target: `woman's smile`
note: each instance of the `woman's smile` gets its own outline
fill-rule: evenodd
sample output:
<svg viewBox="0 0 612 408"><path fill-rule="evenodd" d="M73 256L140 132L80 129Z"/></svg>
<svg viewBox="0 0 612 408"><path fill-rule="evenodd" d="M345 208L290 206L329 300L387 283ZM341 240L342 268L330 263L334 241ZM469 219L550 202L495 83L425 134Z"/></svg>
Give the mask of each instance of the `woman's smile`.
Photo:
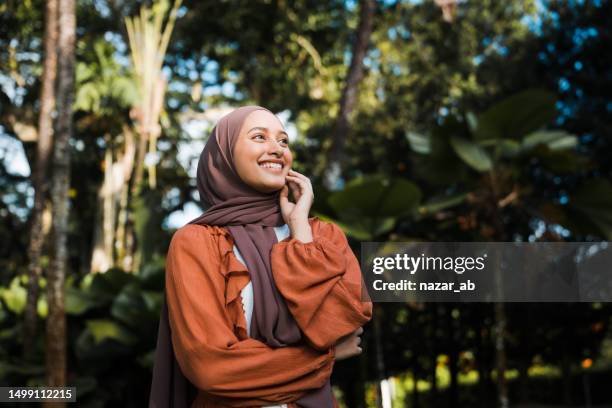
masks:
<svg viewBox="0 0 612 408"><path fill-rule="evenodd" d="M282 173L282 168L283 170L284 165L283 161L279 160L267 160L259 163L259 166L263 169L270 172L278 174Z"/></svg>

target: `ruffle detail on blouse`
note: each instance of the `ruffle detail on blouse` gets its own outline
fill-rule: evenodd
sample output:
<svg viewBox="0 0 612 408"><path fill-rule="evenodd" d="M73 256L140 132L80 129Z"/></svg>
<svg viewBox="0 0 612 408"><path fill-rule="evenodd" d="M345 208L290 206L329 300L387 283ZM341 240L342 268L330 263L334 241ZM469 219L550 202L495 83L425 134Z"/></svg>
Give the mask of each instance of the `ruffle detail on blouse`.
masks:
<svg viewBox="0 0 612 408"><path fill-rule="evenodd" d="M219 237L218 242L221 259L221 272L225 277L226 282L225 299L226 308L232 322L234 322L234 331L239 340L243 340L248 338L246 324L241 294L242 289L250 282L250 276L246 266L239 261L234 254L233 247L234 243L231 235L226 229L217 227L216 233L223 236Z"/></svg>

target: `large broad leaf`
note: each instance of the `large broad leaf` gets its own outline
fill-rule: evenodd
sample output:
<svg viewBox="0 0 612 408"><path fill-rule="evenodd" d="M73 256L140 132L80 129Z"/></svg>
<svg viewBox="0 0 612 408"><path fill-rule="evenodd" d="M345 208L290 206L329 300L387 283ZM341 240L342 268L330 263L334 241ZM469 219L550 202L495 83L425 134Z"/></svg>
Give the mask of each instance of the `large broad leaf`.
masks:
<svg viewBox="0 0 612 408"><path fill-rule="evenodd" d="M422 154L430 154L431 150L430 138L427 136L416 132L408 131L405 135L413 151Z"/></svg>
<svg viewBox="0 0 612 408"><path fill-rule="evenodd" d="M375 219L367 217L363 217L359 219L355 219L348 222L344 222L327 216L323 214L317 213L316 215L323 221L332 222L339 226L346 234L360 241L373 241L378 236L389 232L395 226L396 218L391 217L382 219Z"/></svg>
<svg viewBox="0 0 612 408"><path fill-rule="evenodd" d="M117 268L112 268L105 272L96 274L93 279L89 288L92 293L105 298L112 297L119 293L124 286L130 283L136 283L139 279L134 275Z"/></svg>
<svg viewBox="0 0 612 408"><path fill-rule="evenodd" d="M12 280L8 288L0 288L0 297L4 301L6 305L9 310L16 314L21 314L25 308L26 304L27 296L27 289L21 285L21 280L20 276L15 276Z"/></svg>
<svg viewBox="0 0 612 408"><path fill-rule="evenodd" d="M577 137L562 130L542 130L540 131L532 132L523 138L522 143L522 150L525 151L530 150L539 145L544 145L553 151L557 150L572 149L577 145Z"/></svg>
<svg viewBox="0 0 612 408"><path fill-rule="evenodd" d="M449 185L469 180L469 170L455 152L449 141L451 135L462 134L464 133L463 125L453 117L448 117L440 127L434 128L429 136L431 153L427 155L416 155L412 158L413 162L412 170L416 178L426 180L428 184L436 186L445 187Z"/></svg>
<svg viewBox="0 0 612 408"><path fill-rule="evenodd" d="M398 178L389 178L377 175L358 178L348 183L343 191L335 192L328 197L328 202L338 217L340 226L350 235L361 240L373 240L375 237L391 231L399 217L415 212L422 195L420 189L412 182Z"/></svg>
<svg viewBox="0 0 612 408"><path fill-rule="evenodd" d="M159 298L155 299L149 294L146 300L143 295L143 291L136 284L130 284L125 286L119 294L114 300L111 309L111 315L115 318L123 323L132 330L138 333L144 333L154 327L158 320L161 307L155 308L161 305L161 293Z"/></svg>
<svg viewBox="0 0 612 408"><path fill-rule="evenodd" d="M344 190L331 194L327 201L341 220L353 220L357 217L382 218L387 217L397 217L413 212L421 199L421 191L414 183L400 178L387 178L377 175L358 178L347 184Z"/></svg>
<svg viewBox="0 0 612 408"><path fill-rule="evenodd" d="M150 262L144 265L140 270L139 274L137 275L141 282L140 286L144 289L163 291L165 283L165 260L161 258Z"/></svg>
<svg viewBox="0 0 612 408"><path fill-rule="evenodd" d="M545 167L557 174L570 174L582 171L587 171L593 167L593 163L586 156L578 154L574 151L568 150L556 150L554 151L545 146L540 146L534 150L534 155L538 156Z"/></svg>
<svg viewBox="0 0 612 408"><path fill-rule="evenodd" d="M505 138L518 139L527 134L541 128L551 122L556 117L556 98L554 94L545 90L537 89L529 89L513 95L495 104L478 117L476 130L473 134L477 140L496 138Z"/></svg>
<svg viewBox="0 0 612 408"><path fill-rule="evenodd" d="M363 241L372 241L373 237L372 233L361 225L359 225L356 223L346 223L336 219L330 217L322 213L314 212L313 214L320 218L323 221L332 222L339 226L346 234L358 240Z"/></svg>
<svg viewBox="0 0 612 408"><path fill-rule="evenodd" d="M419 207L418 211L421 216L425 216L436 213L445 209L453 207L458 205L464 202L467 196L467 193L461 193L448 196L430 199L425 203Z"/></svg>
<svg viewBox="0 0 612 408"><path fill-rule="evenodd" d="M71 287L67 287L65 290L65 312L70 315L80 315L95 307L101 306L104 302L95 296L86 291Z"/></svg>
<svg viewBox="0 0 612 408"><path fill-rule="evenodd" d="M493 164L489 155L485 149L476 143L470 140L457 136L452 135L450 139L451 145L458 156L468 165L478 171L483 172L491 170Z"/></svg>
<svg viewBox="0 0 612 408"><path fill-rule="evenodd" d="M612 240L612 185L608 180L600 179L594 179L587 182L573 194L571 196L568 206L572 212L576 212L581 215L599 232L608 240Z"/></svg>
<svg viewBox="0 0 612 408"><path fill-rule="evenodd" d="M133 344L137 341L137 338L127 330L115 321L107 319L86 320L87 329L91 334L96 344L98 344L105 340L109 339L118 341L120 343L128 345Z"/></svg>

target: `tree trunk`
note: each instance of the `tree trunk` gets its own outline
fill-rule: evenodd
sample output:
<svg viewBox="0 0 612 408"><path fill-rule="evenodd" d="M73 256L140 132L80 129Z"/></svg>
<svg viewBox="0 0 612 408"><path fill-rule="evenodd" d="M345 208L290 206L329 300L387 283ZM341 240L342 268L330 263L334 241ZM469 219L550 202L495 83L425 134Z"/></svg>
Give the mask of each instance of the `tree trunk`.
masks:
<svg viewBox="0 0 612 408"><path fill-rule="evenodd" d="M60 0L58 56L59 58L57 96L57 130L54 146L52 188L53 214L53 241L54 245L52 266L49 270L47 292L49 307L46 329L46 366L47 386L66 386L66 323L64 307L64 285L67 263L67 246L69 203L70 165L70 140L72 132L72 109L74 97L75 65L75 41L76 19L74 0ZM44 406L64 407L66 403L49 403Z"/></svg>
<svg viewBox="0 0 612 408"><path fill-rule="evenodd" d="M114 266L119 266L127 271L132 269L132 262L126 247L127 224L129 220L128 205L130 201L130 193L134 191L130 189L132 175L134 171L134 162L136 151L133 132L125 125L122 132L124 147L124 152L114 160L109 136L107 136L108 147L105 154L104 179L98 190L97 214L94 229L93 240L94 244L91 256L90 269L92 273L104 272Z"/></svg>
<svg viewBox="0 0 612 408"><path fill-rule="evenodd" d="M113 181L113 172L112 147L110 147L110 136L106 136L107 146L104 161L104 179L98 190L97 199L97 205L94 229L93 246L90 269L91 273L96 273L105 272L114 264L113 250L114 228L114 196L111 188Z"/></svg>
<svg viewBox="0 0 612 408"><path fill-rule="evenodd" d="M125 146L124 153L120 161L122 165L123 182L121 187L119 205L119 209L116 234L117 240L117 261L125 271L133 271L133 260L127 247L127 238L129 217L130 189L132 175L134 172L134 165L136 150L135 140L133 132L128 126L124 125L123 130L124 144Z"/></svg>
<svg viewBox="0 0 612 408"><path fill-rule="evenodd" d="M505 343L505 336L507 320L506 315L505 304L498 300L494 305L494 332L496 369L497 395L497 400L500 408L509 408L509 403L508 384L505 376L507 368L507 357ZM494 236L498 242L504 242L507 240L505 227L502 221L502 215L499 208L500 190L498 175L494 168L489 174L491 215L491 225L493 225L495 232ZM494 271L495 283L496 289L500 298L503 293L501 274L500 267L501 263L501 259L493 258L493 263L496 267Z"/></svg>
<svg viewBox="0 0 612 408"><path fill-rule="evenodd" d="M356 106L358 86L363 76L363 62L367 49L372 30L374 12L376 5L375 0L362 0L360 3L360 19L357 31L357 35L353 47L352 58L347 77L345 87L341 96L339 113L336 120L332 137L332 144L327 163L327 168L324 175L324 182L327 188L331 190L337 189L342 179L342 175L345 159L345 145L350 129L349 117Z"/></svg>
<svg viewBox="0 0 612 408"><path fill-rule="evenodd" d="M30 359L33 354L34 339L36 339L37 315L37 304L39 293L39 278L42 274L41 256L45 239L45 234L43 226L43 215L49 187L47 176L53 136L53 117L52 113L55 107L55 82L57 70L57 54L56 50L58 35L57 26L58 0L47 0L46 4L45 25L45 55L42 80L38 126L38 137L36 155L36 160L32 174L32 181L35 193L30 229L30 236L28 248L28 276L28 287L27 302L24 319L24 334L23 355L24 359Z"/></svg>

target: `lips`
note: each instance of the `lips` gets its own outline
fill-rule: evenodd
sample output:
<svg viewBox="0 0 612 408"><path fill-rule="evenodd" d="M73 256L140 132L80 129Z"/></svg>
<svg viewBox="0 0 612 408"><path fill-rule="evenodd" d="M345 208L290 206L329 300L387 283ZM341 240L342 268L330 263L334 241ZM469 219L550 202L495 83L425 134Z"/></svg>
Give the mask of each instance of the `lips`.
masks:
<svg viewBox="0 0 612 408"><path fill-rule="evenodd" d="M282 168L282 164L278 163L266 162L260 164L260 167L276 169L280 169Z"/></svg>
<svg viewBox="0 0 612 408"><path fill-rule="evenodd" d="M280 160L267 160L259 163L259 166L267 170L278 172L276 171L281 171L284 165L284 163Z"/></svg>

